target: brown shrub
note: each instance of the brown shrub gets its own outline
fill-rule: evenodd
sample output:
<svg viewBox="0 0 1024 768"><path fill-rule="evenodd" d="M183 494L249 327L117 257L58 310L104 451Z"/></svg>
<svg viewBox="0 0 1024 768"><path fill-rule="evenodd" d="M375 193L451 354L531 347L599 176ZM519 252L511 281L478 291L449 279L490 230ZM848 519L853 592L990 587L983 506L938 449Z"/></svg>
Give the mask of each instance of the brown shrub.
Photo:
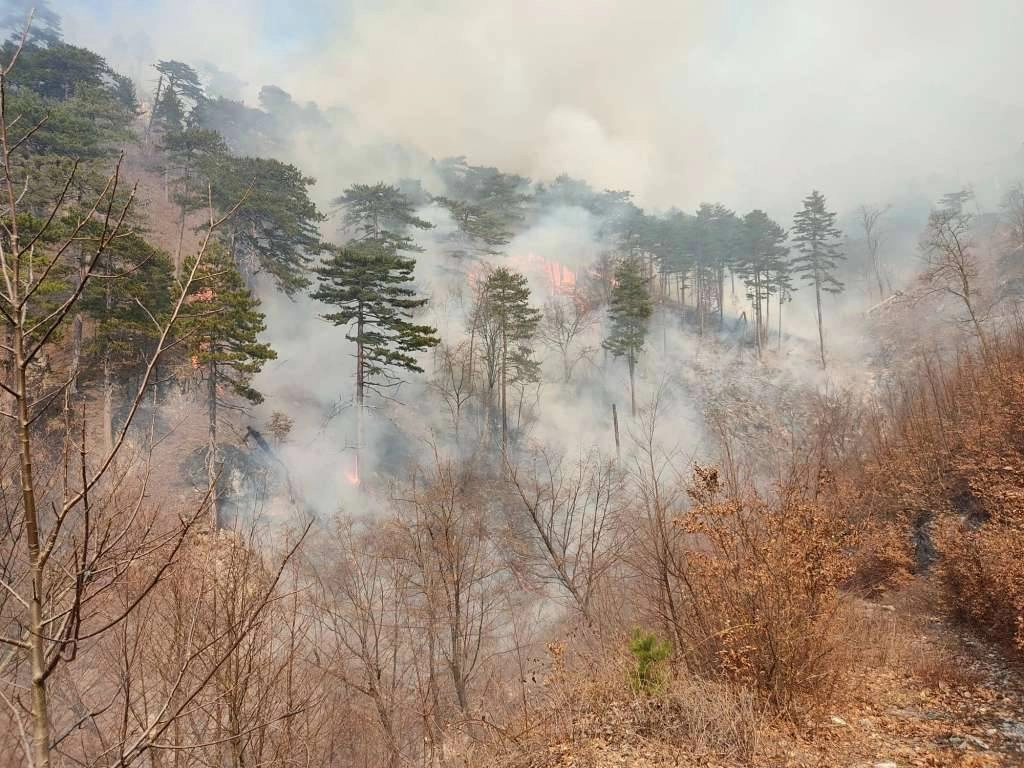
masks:
<svg viewBox="0 0 1024 768"><path fill-rule="evenodd" d="M988 356L961 355L944 369L926 359L916 375L901 384L892 399L875 441L854 484L858 487L848 503L881 525L900 531L905 542L917 551L913 569L923 573L935 556L948 604L961 620L992 638L1024 650L1024 428L1024 327L991 340ZM857 570L865 572L865 582L877 575L879 565L866 558Z"/></svg>
<svg viewBox="0 0 1024 768"><path fill-rule="evenodd" d="M794 490L785 490L773 501L754 496L743 498L723 498L715 469L697 466L689 493L694 504L676 523L688 533L692 542L677 578L682 599L676 635L683 645L676 651L689 669L707 679L731 681L751 690L774 709L791 713L826 704L839 678L835 630L841 599L839 587L850 571L844 549L851 545L852 535L840 517L829 513L819 501L809 499Z"/></svg>
<svg viewBox="0 0 1024 768"><path fill-rule="evenodd" d="M942 554L941 571L952 606L959 617L992 638L1015 646L1018 652L1024 652L1024 526L1024 509L1013 514L998 514L973 531L963 524L948 519L938 530L937 543Z"/></svg>

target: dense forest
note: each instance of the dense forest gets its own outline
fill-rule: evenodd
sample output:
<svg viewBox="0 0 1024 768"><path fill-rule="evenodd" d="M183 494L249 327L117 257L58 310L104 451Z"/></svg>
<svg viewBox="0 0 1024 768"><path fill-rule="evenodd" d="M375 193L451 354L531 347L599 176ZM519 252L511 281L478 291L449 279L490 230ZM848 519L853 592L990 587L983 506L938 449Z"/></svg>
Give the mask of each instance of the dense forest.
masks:
<svg viewBox="0 0 1024 768"><path fill-rule="evenodd" d="M210 766L1003 765L1024 757L1024 574L1024 402L1024 180L1005 184L1000 208L988 210L969 187L951 190L922 209L879 200L838 212L823 189L809 189L784 218L709 201L694 209L644 206L629 190L600 189L567 174L540 180L459 157L419 158L371 179L302 166L292 149L336 117L269 84L254 105L215 94L201 68L179 60L153 60L146 83L118 74L102 55L65 40L61 17L42 2L5 11L0 68L0 766Z"/></svg>

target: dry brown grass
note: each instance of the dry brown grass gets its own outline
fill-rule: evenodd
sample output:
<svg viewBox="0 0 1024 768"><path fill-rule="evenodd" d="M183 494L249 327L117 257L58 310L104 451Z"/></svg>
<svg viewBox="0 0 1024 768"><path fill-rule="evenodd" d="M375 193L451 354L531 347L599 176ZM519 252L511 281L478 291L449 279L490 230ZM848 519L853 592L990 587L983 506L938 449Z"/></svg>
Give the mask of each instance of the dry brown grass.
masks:
<svg viewBox="0 0 1024 768"><path fill-rule="evenodd" d="M554 644L549 674L532 702L529 726L494 750L487 764L522 768L561 765L565 754L582 755L595 748L632 749L646 755L684 754L697 760L714 758L739 763L750 761L759 748L760 729L766 715L753 693L727 683L707 681L684 675L670 675L657 695L640 694L630 682L633 660L624 652L610 651L567 660L560 645Z"/></svg>

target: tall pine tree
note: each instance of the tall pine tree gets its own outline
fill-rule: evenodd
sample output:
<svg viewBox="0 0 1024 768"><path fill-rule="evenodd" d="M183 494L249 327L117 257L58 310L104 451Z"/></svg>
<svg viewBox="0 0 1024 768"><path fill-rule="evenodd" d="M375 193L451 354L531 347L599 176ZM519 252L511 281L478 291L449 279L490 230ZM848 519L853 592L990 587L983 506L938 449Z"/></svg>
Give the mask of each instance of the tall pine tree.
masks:
<svg viewBox="0 0 1024 768"><path fill-rule="evenodd" d="M776 275L787 266L786 258L789 249L785 246L786 236L785 230L760 210L753 210L742 218L740 253L734 269L744 282L753 311L756 348L759 359L767 341L771 297L780 290Z"/></svg>
<svg viewBox="0 0 1024 768"><path fill-rule="evenodd" d="M259 336L265 329L264 316L259 310L260 302L249 292L241 275L226 250L218 244L213 243L197 266L193 256L184 264L184 274L195 274L189 285L188 311L181 324L182 338L187 341L193 363L205 375L207 386L208 434L207 460L212 522L215 528L221 525L217 484L219 469L218 438L218 405L222 403L222 393L231 393L254 404L262 402L263 396L251 386L251 378L260 371L265 362L276 358L276 354L270 346L259 341Z"/></svg>
<svg viewBox="0 0 1024 768"><path fill-rule="evenodd" d="M835 275L836 263L844 258L839 246L841 233L835 225L836 213L827 210L825 196L816 190L803 200L803 209L796 213L791 234L798 253L792 261L793 272L802 277L805 282L814 286L822 368L826 367L821 298L822 291L837 294L842 292L844 286Z"/></svg>
<svg viewBox="0 0 1024 768"><path fill-rule="evenodd" d="M617 266L609 310L610 330L602 345L616 357L625 357L628 365L632 416L636 417L635 380L635 367L646 340L648 325L653 308L641 267L635 260L626 259Z"/></svg>
<svg viewBox="0 0 1024 768"><path fill-rule="evenodd" d="M525 276L515 271L502 267L492 271L483 283L474 312L473 322L479 328L484 344L485 365L493 372L490 382L499 384L502 450L507 452L509 432L507 391L510 383L535 381L539 374L539 365L533 357L529 342L536 335L542 315L540 311L530 306L530 290Z"/></svg>
<svg viewBox="0 0 1024 768"><path fill-rule="evenodd" d="M365 397L368 391L400 383L397 371L423 372L414 354L439 344L435 328L411 322L413 311L428 303L409 284L413 281L414 259L402 256L390 243L373 240L366 240L328 249L330 254L316 270L320 286L312 293L312 298L334 306L338 310L322 315L324 319L347 330L345 338L356 344L357 470L358 474L358 454L362 446L362 422Z"/></svg>

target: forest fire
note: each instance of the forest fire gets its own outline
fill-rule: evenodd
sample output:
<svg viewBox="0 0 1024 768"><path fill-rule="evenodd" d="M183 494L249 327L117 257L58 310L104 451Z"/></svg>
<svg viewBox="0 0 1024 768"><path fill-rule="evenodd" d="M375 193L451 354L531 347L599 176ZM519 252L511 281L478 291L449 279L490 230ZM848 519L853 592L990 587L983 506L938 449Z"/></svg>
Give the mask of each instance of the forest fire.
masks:
<svg viewBox="0 0 1024 768"><path fill-rule="evenodd" d="M570 295L574 293L576 285L576 274L566 266L554 260L550 260L531 252L524 255L514 255L507 258L504 265L532 277L543 276L548 288L549 295ZM486 271L485 265L477 263L473 265L469 270L467 278L470 288L475 290L481 277Z"/></svg>

